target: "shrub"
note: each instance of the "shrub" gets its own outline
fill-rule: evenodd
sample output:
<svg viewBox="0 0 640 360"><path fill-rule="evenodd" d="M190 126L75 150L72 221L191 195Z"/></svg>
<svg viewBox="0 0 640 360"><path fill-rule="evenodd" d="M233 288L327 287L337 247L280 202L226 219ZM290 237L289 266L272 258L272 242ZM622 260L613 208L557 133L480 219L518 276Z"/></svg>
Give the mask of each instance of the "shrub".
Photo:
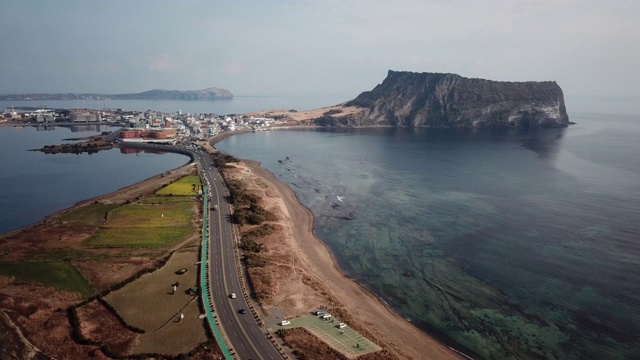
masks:
<svg viewBox="0 0 640 360"><path fill-rule="evenodd" d="M343 111L339 109L333 109L328 111L327 111L322 114L325 116L330 116L336 114L342 113Z"/></svg>

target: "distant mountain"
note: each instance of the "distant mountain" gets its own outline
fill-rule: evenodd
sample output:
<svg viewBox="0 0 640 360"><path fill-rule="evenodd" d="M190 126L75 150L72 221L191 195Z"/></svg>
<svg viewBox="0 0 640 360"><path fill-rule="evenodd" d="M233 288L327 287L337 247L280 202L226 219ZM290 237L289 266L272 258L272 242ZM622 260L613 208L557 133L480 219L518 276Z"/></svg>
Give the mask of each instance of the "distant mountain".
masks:
<svg viewBox="0 0 640 360"><path fill-rule="evenodd" d="M231 92L225 89L212 87L204 90L188 90L184 91L178 90L163 90L159 89L151 90L139 93L125 94L108 95L110 99L162 100L206 100L229 99L234 98Z"/></svg>
<svg viewBox="0 0 640 360"><path fill-rule="evenodd" d="M556 82L505 82L467 78L455 74L437 73L422 73L389 71L385 80L370 91L366 91L344 105L348 107L359 107L361 111L347 115L333 114L314 119L312 123L320 126L343 127L372 126L416 127L514 127L525 128L548 127L563 127L569 124L562 91Z"/></svg>
<svg viewBox="0 0 640 360"><path fill-rule="evenodd" d="M94 100L99 99L140 100L207 100L232 99L233 95L229 90L212 87L211 88L200 90L163 90L159 89L151 90L139 93L121 94L82 94L68 93L42 94L12 94L0 95L0 100L79 100L90 99Z"/></svg>

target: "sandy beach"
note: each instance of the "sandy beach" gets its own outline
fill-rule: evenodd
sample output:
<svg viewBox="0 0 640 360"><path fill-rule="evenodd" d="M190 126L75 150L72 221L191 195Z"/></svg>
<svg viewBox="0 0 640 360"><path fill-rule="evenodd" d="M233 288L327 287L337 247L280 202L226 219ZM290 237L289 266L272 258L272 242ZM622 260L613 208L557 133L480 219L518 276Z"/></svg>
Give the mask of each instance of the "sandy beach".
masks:
<svg viewBox="0 0 640 360"><path fill-rule="evenodd" d="M245 170L244 174L251 173L265 190L269 201L268 209L277 211L284 220L283 224L286 228L287 240L291 247L294 272L303 271L321 285L320 289L315 289L316 292L326 291L331 297L339 302L352 317L351 321L359 322L359 327L368 329L379 344L401 358L414 359L461 359L462 357L449 348L423 332L401 317L377 298L374 294L347 276L338 268L332 255L324 244L314 235L313 226L314 218L310 211L299 202L294 192L286 185L278 181L271 173L264 169L255 161L243 160L238 166L246 166L249 171ZM313 306L318 296L307 295L297 298L298 304L280 309L287 315L296 316L305 305ZM291 284L287 285L286 281L279 285L281 292L287 293L286 287L293 287L306 292L314 291L313 287Z"/></svg>

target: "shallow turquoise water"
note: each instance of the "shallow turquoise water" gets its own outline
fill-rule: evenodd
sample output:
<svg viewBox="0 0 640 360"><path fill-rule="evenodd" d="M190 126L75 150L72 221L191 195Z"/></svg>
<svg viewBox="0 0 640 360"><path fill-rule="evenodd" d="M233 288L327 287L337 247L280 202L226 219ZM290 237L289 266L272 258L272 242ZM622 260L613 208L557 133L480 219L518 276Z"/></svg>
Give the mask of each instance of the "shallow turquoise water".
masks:
<svg viewBox="0 0 640 360"><path fill-rule="evenodd" d="M579 123L567 129L525 130L417 130L279 131L233 136L216 145L220 150L242 158L255 159L294 189L303 203L314 212L316 232L336 256L340 266L418 326L477 358L567 358L640 358L640 287L636 281L640 272L640 156L640 116L580 114L571 118Z"/></svg>

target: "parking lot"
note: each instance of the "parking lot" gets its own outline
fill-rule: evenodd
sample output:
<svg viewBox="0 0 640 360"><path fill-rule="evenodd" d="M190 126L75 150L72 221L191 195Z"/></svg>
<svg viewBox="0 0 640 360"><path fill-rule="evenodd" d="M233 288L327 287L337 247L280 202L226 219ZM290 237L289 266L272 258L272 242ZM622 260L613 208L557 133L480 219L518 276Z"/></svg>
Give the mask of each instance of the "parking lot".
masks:
<svg viewBox="0 0 640 360"><path fill-rule="evenodd" d="M340 329L336 326L343 321L332 317L328 320L324 320L318 316L309 314L295 319L288 319L292 324L284 326L277 325L273 328L283 328L302 327L306 329L326 343L349 358L353 358L363 354L380 350L379 346L373 343L351 328L347 322L346 327Z"/></svg>

